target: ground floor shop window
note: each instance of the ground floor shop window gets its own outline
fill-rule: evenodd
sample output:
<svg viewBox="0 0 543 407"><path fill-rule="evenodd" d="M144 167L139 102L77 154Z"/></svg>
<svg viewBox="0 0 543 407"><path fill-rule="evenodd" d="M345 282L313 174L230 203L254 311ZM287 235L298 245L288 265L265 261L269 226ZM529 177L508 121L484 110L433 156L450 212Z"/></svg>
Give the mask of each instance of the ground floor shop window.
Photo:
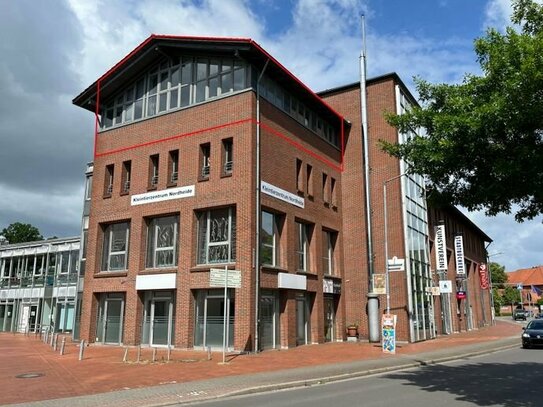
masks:
<svg viewBox="0 0 543 407"><path fill-rule="evenodd" d="M174 343L174 324L175 318L174 295L174 291L146 291L144 294L144 310L142 332L142 344L146 344L150 346L172 346Z"/></svg>
<svg viewBox="0 0 543 407"><path fill-rule="evenodd" d="M224 290L200 290L196 292L196 320L194 344L196 346L216 348L222 348L224 335L224 318L225 312L229 315L228 319L227 334L227 347L232 349L234 345L235 297L235 293L233 289L228 289L226 302L224 296Z"/></svg>
<svg viewBox="0 0 543 407"><path fill-rule="evenodd" d="M125 296L121 293L111 293L107 294L101 294L100 299L97 323L97 330L96 341L98 342L110 344L121 344L123 336L124 309L125 301Z"/></svg>
<svg viewBox="0 0 543 407"><path fill-rule="evenodd" d="M311 343L310 326L310 303L308 294L298 294L296 297L296 342L297 346Z"/></svg>
<svg viewBox="0 0 543 407"><path fill-rule="evenodd" d="M325 342L331 342L335 339L336 305L335 300L333 296L324 296L324 338Z"/></svg>
<svg viewBox="0 0 543 407"><path fill-rule="evenodd" d="M279 308L277 296L273 291L264 291L261 296L260 307L260 346L262 350L279 348Z"/></svg>

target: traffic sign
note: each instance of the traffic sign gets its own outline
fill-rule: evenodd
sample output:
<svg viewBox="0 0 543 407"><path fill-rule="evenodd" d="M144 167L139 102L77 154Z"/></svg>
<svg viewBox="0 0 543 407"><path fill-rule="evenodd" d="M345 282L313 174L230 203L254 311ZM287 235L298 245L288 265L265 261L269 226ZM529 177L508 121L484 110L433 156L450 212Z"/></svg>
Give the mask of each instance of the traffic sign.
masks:
<svg viewBox="0 0 543 407"><path fill-rule="evenodd" d="M389 272L400 271L405 271L405 260L403 259L398 259L395 255L392 259L388 259L388 270Z"/></svg>
<svg viewBox="0 0 543 407"><path fill-rule="evenodd" d="M241 271L237 270L228 270L226 274L225 269L215 269L211 268L210 271L210 287L225 287L225 278L228 273L228 288L241 288Z"/></svg>

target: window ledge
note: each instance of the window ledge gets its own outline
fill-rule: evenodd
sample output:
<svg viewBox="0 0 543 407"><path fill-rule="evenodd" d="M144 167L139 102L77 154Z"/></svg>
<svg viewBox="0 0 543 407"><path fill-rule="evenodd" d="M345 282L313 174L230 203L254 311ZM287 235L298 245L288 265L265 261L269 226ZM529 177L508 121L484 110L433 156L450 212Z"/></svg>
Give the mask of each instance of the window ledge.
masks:
<svg viewBox="0 0 543 407"><path fill-rule="evenodd" d="M103 195L103 199L107 199L112 197L112 194L110 193L104 193Z"/></svg>
<svg viewBox="0 0 543 407"><path fill-rule="evenodd" d="M343 278L337 275L324 274L323 277L323 278L339 280L340 282L342 279Z"/></svg>
<svg viewBox="0 0 543 407"><path fill-rule="evenodd" d="M209 181L210 177L209 176L205 177L199 176L197 181L200 182L202 182Z"/></svg>
<svg viewBox="0 0 543 407"><path fill-rule="evenodd" d="M138 271L138 275L144 275L163 274L168 274L166 273L174 274L178 272L177 266L171 266L173 267L155 268L151 268Z"/></svg>
<svg viewBox="0 0 543 407"><path fill-rule="evenodd" d="M301 270L297 270L296 273L297 274L309 276L318 276L318 274L314 272L307 271Z"/></svg>
<svg viewBox="0 0 543 407"><path fill-rule="evenodd" d="M283 272L284 273L288 273L288 269L282 268L282 267L267 265L261 265L262 272L263 271L277 273Z"/></svg>
<svg viewBox="0 0 543 407"><path fill-rule="evenodd" d="M101 271L99 272L94 274L95 279L96 278L101 278L120 277L125 277L128 275L128 271Z"/></svg>
<svg viewBox="0 0 543 407"><path fill-rule="evenodd" d="M121 196L129 195L129 191L121 191L120 193L120 197Z"/></svg>
<svg viewBox="0 0 543 407"><path fill-rule="evenodd" d="M169 182L166 186L167 188L176 187L177 187L177 182Z"/></svg>
<svg viewBox="0 0 543 407"><path fill-rule="evenodd" d="M156 185L154 186L149 186L147 187L147 191L153 191L157 190L157 186Z"/></svg>
<svg viewBox="0 0 543 407"><path fill-rule="evenodd" d="M224 172L221 174L221 178L227 178L232 177L232 172L227 172L229 173Z"/></svg>
<svg viewBox="0 0 543 407"><path fill-rule="evenodd" d="M190 269L190 272L208 272L213 268L217 268L224 269L225 266L227 266L228 270L235 270L235 263L219 263L217 264L211 264L199 265L195 266Z"/></svg>

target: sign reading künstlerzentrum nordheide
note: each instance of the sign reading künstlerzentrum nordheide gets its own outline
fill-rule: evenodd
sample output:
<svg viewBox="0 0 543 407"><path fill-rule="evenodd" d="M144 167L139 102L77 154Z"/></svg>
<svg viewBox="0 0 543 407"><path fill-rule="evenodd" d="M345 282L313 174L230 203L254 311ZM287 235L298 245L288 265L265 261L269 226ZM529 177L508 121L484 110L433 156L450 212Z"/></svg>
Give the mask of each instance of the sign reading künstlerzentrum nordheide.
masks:
<svg viewBox="0 0 543 407"><path fill-rule="evenodd" d="M266 182L262 181L261 184L261 192L301 208L304 208L305 204L304 199L296 195L275 186Z"/></svg>
<svg viewBox="0 0 543 407"><path fill-rule="evenodd" d="M131 204L132 206L152 203L164 201L184 198L191 197L195 195L195 186L193 185L181 187L158 191L155 191L142 194L134 195L131 198Z"/></svg>

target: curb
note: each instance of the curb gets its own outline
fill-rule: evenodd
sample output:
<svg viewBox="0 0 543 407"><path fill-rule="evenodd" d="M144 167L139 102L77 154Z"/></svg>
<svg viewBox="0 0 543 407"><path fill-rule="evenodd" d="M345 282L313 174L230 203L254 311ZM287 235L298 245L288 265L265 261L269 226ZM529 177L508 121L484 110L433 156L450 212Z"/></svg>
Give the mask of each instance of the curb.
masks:
<svg viewBox="0 0 543 407"><path fill-rule="evenodd" d="M364 377L397 371L401 371L418 367L434 365L451 361L494 353L515 348L519 346L517 337L511 337L507 340L515 340L516 342L492 348L474 351L470 351L448 356L418 360L414 360L413 362L365 370L361 370L340 375L326 376L310 379L306 379L274 384L256 386L221 394L194 400L179 401L174 404L169 402L157 404L148 407L160 407L174 405L179 405L193 403L198 403L225 398L232 398L236 397L269 392L308 387Z"/></svg>

